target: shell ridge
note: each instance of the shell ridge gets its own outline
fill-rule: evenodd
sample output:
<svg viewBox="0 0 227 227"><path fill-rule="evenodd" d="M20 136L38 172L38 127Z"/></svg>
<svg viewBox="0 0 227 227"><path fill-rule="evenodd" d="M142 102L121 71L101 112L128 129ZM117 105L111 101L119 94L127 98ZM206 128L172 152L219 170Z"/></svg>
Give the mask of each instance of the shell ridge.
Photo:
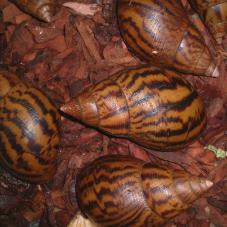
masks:
<svg viewBox="0 0 227 227"><path fill-rule="evenodd" d="M97 126L96 124L95 127L99 127L100 125L101 120L100 116L100 112L97 104L97 102L98 104L97 99L95 94L97 93L98 95L99 91L97 92L95 91L96 87L96 85L94 88L90 89L87 90L89 98L90 97L94 102L92 103L95 103L96 108L97 112L98 120ZM82 110L82 106L80 101L78 97L77 101L78 99L79 106L81 110L81 120L84 122L86 122L85 118L84 120L84 115Z"/></svg>
<svg viewBox="0 0 227 227"><path fill-rule="evenodd" d="M188 33L188 28L191 26L187 25L183 34L181 40L176 48L176 50L173 56L172 61L173 66L176 62L176 56L178 52L179 54L179 49L181 45Z"/></svg>
<svg viewBox="0 0 227 227"><path fill-rule="evenodd" d="M9 71L0 71L0 77L3 85L3 92L6 92L0 102L0 162L11 174L20 179L32 183L42 183L51 179L56 171L56 159L58 147L59 129L58 125L55 125L60 117L59 113L57 109L48 97L45 96L45 93L28 83L23 82L16 74Z"/></svg>
<svg viewBox="0 0 227 227"><path fill-rule="evenodd" d="M149 208L150 212L155 214L155 215L161 219L163 219L161 215L154 209L148 205L147 199L145 195L145 191L143 186L143 182L142 175L144 166L148 164L148 162L144 162L140 169L139 168L140 174L140 178L141 190L143 194L144 201L146 201L146 207Z"/></svg>
<svg viewBox="0 0 227 227"><path fill-rule="evenodd" d="M129 116L127 124L128 128L128 130L127 135L130 136L131 134L131 125L130 121L131 117L130 118L131 114L130 116L129 104L126 96L123 90L119 84L118 85L117 81L114 81L111 77L110 79L114 84L118 86L118 87L125 99L127 107L128 116Z"/></svg>
<svg viewBox="0 0 227 227"><path fill-rule="evenodd" d="M200 56L198 57L198 61L196 61L196 64L194 65L193 74L194 72L197 67L197 65L199 65L201 57L202 56L204 52L207 47L204 45L202 51L200 52ZM209 67L208 67L206 72L205 73L206 75L207 70L208 72ZM210 54L209 48L208 51ZM210 66L210 65L209 64L209 66Z"/></svg>

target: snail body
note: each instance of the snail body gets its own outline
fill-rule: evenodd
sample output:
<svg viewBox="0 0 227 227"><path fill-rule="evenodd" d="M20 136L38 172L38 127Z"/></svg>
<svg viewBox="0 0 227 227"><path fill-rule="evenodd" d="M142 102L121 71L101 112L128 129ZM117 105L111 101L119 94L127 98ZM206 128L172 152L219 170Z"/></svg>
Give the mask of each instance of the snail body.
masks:
<svg viewBox="0 0 227 227"><path fill-rule="evenodd" d="M112 135L128 138L137 143L147 148L159 150L168 150L182 147L199 135L206 123L206 119L203 104L196 91L188 82L175 72L165 69L161 69L154 66L141 66L116 73L108 79L102 81L95 85L90 87L61 107L62 111L78 119L87 124L98 128Z"/></svg>
<svg viewBox="0 0 227 227"><path fill-rule="evenodd" d="M219 76L219 71L214 60L201 35L197 29L191 23L180 1L170 0L172 1L137 0L133 1L127 0L117 0L117 15L119 28L123 39L128 48L141 59L160 66L175 69L178 71L199 75L203 75L216 77Z"/></svg>
<svg viewBox="0 0 227 227"><path fill-rule="evenodd" d="M227 0L205 0L207 1L201 0L190 0L191 3L198 12L216 40L218 44L222 44L223 39L227 33Z"/></svg>
<svg viewBox="0 0 227 227"><path fill-rule="evenodd" d="M111 155L102 157L94 161L80 172L77 177L76 190L78 205L84 215L100 226L131 226L135 227L148 226L157 226L163 223L177 215L181 212L189 207L193 201L212 186L212 182L205 179L193 176L184 171L167 168L156 164L146 162L132 157L119 155Z"/></svg>
<svg viewBox="0 0 227 227"><path fill-rule="evenodd" d="M52 0L9 0L12 2L17 5L20 9L33 16L45 22L50 22L55 13L56 9L56 1Z"/></svg>
<svg viewBox="0 0 227 227"><path fill-rule="evenodd" d="M59 138L59 132L58 123L60 116L56 108L47 97L39 90L19 80L17 76L14 74L4 70L0 70L0 164L8 170L12 174L20 179L33 183L41 183L50 180L56 172L56 160L58 152Z"/></svg>

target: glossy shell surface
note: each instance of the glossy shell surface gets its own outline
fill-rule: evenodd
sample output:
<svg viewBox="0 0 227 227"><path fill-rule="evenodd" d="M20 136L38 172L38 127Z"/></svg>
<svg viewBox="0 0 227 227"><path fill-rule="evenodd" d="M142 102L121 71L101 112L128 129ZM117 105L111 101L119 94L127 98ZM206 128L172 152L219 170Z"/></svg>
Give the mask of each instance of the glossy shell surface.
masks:
<svg viewBox="0 0 227 227"><path fill-rule="evenodd" d="M159 1L149 0L136 0L132 1L128 0L117 0L117 15L119 28L123 39L129 49L133 53L143 60L150 63L174 69L183 72L199 75L203 75L217 77L219 73L216 63L205 43L203 38L197 29L193 25L188 18L186 13L180 1L171 0L167 1L163 0Z"/></svg>
<svg viewBox="0 0 227 227"><path fill-rule="evenodd" d="M56 170L56 161L58 152L59 140L59 130L58 125L60 118L58 111L46 95L39 90L27 84L23 83L13 74L6 71L0 71L0 152L0 163L14 175L23 180L36 183L44 182L52 178Z"/></svg>
<svg viewBox="0 0 227 227"><path fill-rule="evenodd" d="M180 148L184 146L199 135L205 126L206 122L206 117L203 103L196 90L180 75L172 71L150 66L141 66L136 68L130 69L117 73L109 78L87 89L61 107L62 111L73 116L87 124L98 128L106 132L116 136L126 137L143 146L151 149L164 150Z"/></svg>

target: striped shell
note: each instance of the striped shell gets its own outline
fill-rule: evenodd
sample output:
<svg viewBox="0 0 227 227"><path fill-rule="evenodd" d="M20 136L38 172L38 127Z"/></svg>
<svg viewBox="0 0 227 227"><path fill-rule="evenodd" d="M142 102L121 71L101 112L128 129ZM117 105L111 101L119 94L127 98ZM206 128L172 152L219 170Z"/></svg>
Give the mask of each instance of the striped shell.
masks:
<svg viewBox="0 0 227 227"><path fill-rule="evenodd" d="M191 203L212 186L212 182L201 178L190 175L184 171L171 169L142 161L129 156L113 155L99 158L82 170L77 177L76 189L78 204L84 215L96 223L103 227L108 226L114 226L121 227L126 226L130 227L157 226L163 223L177 215L181 212L189 207Z"/></svg>
<svg viewBox="0 0 227 227"><path fill-rule="evenodd" d="M192 24L186 15L187 15L180 1L172 0L166 1L162 0L158 1L150 0L117 0L117 15L119 28L123 39L130 50L143 60L164 67L173 68L179 71L193 74L211 76L215 77L219 76L219 71L214 60L201 35L198 31Z"/></svg>
<svg viewBox="0 0 227 227"><path fill-rule="evenodd" d="M203 104L196 91L188 82L175 72L151 66L142 66L118 73L92 87L88 88L70 101L61 107L62 111L90 125L98 128L110 134L117 136L126 137L145 147L153 149L162 150L174 149L182 147L197 136L205 126L206 120Z"/></svg>
<svg viewBox="0 0 227 227"><path fill-rule="evenodd" d="M222 44L222 41L226 34L227 36L227 0L189 0L199 13L216 40L218 44Z"/></svg>
<svg viewBox="0 0 227 227"><path fill-rule="evenodd" d="M2 70L0 70L0 164L7 169L10 173L23 180L33 183L41 183L50 180L56 172L56 160L58 151L59 139L59 135L58 122L60 118L58 111L50 101L42 92L35 88L20 81L15 74Z"/></svg>
<svg viewBox="0 0 227 227"><path fill-rule="evenodd" d="M55 13L57 4L55 0L9 0L14 3L22 10L41 20L46 22L50 22Z"/></svg>

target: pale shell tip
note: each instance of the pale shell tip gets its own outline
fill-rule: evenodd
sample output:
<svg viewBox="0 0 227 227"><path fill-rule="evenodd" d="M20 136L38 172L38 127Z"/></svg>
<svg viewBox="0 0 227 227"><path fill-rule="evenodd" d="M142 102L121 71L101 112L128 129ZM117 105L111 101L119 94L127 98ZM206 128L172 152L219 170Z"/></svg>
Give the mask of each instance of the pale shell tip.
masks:
<svg viewBox="0 0 227 227"><path fill-rule="evenodd" d="M67 112L67 107L68 106L64 105L60 107L60 110L63 112Z"/></svg>
<svg viewBox="0 0 227 227"><path fill-rule="evenodd" d="M213 182L208 180L205 180L205 185L206 183L207 188L211 188L213 186Z"/></svg>
<svg viewBox="0 0 227 227"><path fill-rule="evenodd" d="M200 187L201 193L208 191L213 185L213 182L209 180L205 179L201 179L200 182Z"/></svg>
<svg viewBox="0 0 227 227"><path fill-rule="evenodd" d="M73 106L69 104L66 104L60 107L60 109L61 111L67 114L71 115L73 111Z"/></svg>
<svg viewBox="0 0 227 227"><path fill-rule="evenodd" d="M212 77L219 77L219 71L218 67L216 67L213 72Z"/></svg>
<svg viewBox="0 0 227 227"><path fill-rule="evenodd" d="M72 100L67 103L61 106L60 109L62 112L67 114L76 118L81 119L81 110L80 105L75 101L77 100Z"/></svg>

